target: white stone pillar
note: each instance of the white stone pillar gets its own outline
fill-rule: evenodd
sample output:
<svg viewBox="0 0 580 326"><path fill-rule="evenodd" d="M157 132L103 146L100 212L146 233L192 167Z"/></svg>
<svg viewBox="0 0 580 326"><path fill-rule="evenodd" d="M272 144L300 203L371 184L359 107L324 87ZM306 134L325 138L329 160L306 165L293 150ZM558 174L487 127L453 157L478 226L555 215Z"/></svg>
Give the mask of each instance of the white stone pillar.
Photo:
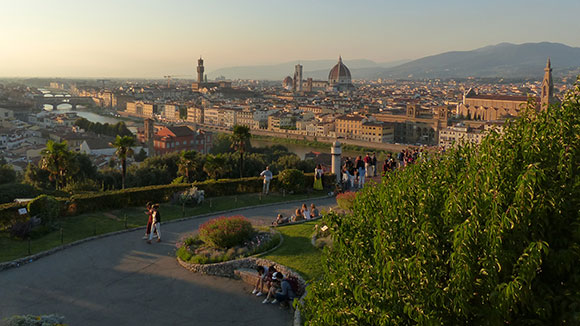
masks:
<svg viewBox="0 0 580 326"><path fill-rule="evenodd" d="M332 173L334 173L336 177L336 181L338 185L339 184L341 180L342 175L341 170L341 155L342 153L341 146L340 142L336 141L332 145L331 149L332 161Z"/></svg>

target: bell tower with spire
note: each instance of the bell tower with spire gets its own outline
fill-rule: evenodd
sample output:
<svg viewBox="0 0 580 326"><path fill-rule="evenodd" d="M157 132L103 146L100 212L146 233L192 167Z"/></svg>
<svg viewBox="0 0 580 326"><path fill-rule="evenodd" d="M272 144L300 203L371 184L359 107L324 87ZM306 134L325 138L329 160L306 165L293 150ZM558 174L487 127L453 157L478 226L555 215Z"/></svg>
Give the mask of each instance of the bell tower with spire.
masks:
<svg viewBox="0 0 580 326"><path fill-rule="evenodd" d="M198 74L198 83L200 84L204 82L204 71L203 60L201 56L200 57L198 60L197 72Z"/></svg>
<svg viewBox="0 0 580 326"><path fill-rule="evenodd" d="M543 110L547 109L548 105L554 102L553 91L554 86L553 84L552 73L551 62L549 57L548 57L546 66L544 70L545 72L544 77L542 82L541 103L541 109Z"/></svg>

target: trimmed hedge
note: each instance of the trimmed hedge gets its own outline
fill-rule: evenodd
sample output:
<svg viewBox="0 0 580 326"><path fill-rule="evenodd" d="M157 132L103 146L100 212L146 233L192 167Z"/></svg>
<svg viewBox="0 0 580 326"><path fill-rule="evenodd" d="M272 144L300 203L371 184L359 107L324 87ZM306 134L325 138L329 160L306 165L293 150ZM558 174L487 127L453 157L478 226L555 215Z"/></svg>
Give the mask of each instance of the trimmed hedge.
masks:
<svg viewBox="0 0 580 326"><path fill-rule="evenodd" d="M204 190L206 197L215 197L249 193L258 193L262 191L263 177L250 177L239 179L231 179L209 180L201 182L150 186L94 193L73 195L69 198L55 197L62 207L61 216L72 216L95 211L145 205L148 201L165 202L169 201L175 193L188 189L193 185L200 190ZM22 219L18 214L18 209L26 206L26 204L11 203L0 205L0 228L5 228ZM323 185L328 188L334 188L335 180L334 175L323 175ZM305 190L312 189L314 178L314 173L304 174L305 182ZM275 175L270 185L271 191L280 191L280 185Z"/></svg>
<svg viewBox="0 0 580 326"><path fill-rule="evenodd" d="M10 227L15 223L25 221L28 217L28 215L20 216L17 209L28 207L26 203L9 203L5 204L0 204L0 231Z"/></svg>

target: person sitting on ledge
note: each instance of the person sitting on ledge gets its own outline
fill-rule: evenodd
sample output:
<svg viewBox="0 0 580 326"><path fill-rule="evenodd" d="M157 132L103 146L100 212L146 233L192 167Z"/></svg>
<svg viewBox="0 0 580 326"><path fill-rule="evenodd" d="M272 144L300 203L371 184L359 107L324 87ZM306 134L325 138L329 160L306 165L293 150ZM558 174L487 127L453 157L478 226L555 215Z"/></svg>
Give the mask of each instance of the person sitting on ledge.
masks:
<svg viewBox="0 0 580 326"><path fill-rule="evenodd" d="M309 210L308 209L307 205L304 203L302 206L301 211L304 218L304 219L308 220L311 219L311 215Z"/></svg>
<svg viewBox="0 0 580 326"><path fill-rule="evenodd" d="M277 218L276 219L272 224L275 226L285 224L289 222L289 218L284 218L282 214L278 214Z"/></svg>
<svg viewBox="0 0 580 326"><path fill-rule="evenodd" d="M255 287L252 292L252 294L254 294L259 297L263 295L264 291L263 290L265 285L268 290L270 284L266 284L269 280L269 278L268 267L261 266L257 266L257 270L259 277Z"/></svg>
<svg viewBox="0 0 580 326"><path fill-rule="evenodd" d="M310 212L311 218L316 218L320 217L320 214L317 208L316 208L314 203L312 203L310 207Z"/></svg>
<svg viewBox="0 0 580 326"><path fill-rule="evenodd" d="M273 304L277 303L286 304L290 301L297 297L289 281L285 279L283 273L277 272L272 275L272 280L276 282L277 286L274 293L271 289L270 293L273 293L274 299L270 302ZM263 303L268 303L265 299Z"/></svg>
<svg viewBox="0 0 580 326"><path fill-rule="evenodd" d="M304 220L304 216L300 208L299 208L297 209L296 209L295 213L296 214L291 217L291 221L294 222L300 221Z"/></svg>

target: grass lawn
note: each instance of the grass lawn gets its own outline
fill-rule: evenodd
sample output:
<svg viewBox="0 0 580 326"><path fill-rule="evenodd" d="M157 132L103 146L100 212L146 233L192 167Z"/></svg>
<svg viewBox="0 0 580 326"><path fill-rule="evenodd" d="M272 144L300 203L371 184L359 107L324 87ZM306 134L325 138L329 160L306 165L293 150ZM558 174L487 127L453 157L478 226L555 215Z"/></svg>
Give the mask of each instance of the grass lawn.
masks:
<svg viewBox="0 0 580 326"><path fill-rule="evenodd" d="M284 241L281 247L274 251L262 257L276 262L289 267L300 273L307 281L317 278L322 275L322 251L311 245L311 237L314 231L314 227L318 221L313 221L301 224L284 226L279 227L276 229L282 233Z"/></svg>
<svg viewBox="0 0 580 326"><path fill-rule="evenodd" d="M23 257L50 249L61 245L97 235L146 225L147 220L144 211L144 207L130 207L122 209L89 213L62 219L55 226L55 230L43 236L30 241L11 238L7 232L0 232L0 263ZM180 205L162 204L160 209L163 215L163 220L168 221L178 219L187 216L191 216L249 206L319 197L323 196L324 192L315 192L310 194L291 195L271 194L263 198L258 194L249 194L211 198L206 199L202 205L195 207L185 207L184 211Z"/></svg>

